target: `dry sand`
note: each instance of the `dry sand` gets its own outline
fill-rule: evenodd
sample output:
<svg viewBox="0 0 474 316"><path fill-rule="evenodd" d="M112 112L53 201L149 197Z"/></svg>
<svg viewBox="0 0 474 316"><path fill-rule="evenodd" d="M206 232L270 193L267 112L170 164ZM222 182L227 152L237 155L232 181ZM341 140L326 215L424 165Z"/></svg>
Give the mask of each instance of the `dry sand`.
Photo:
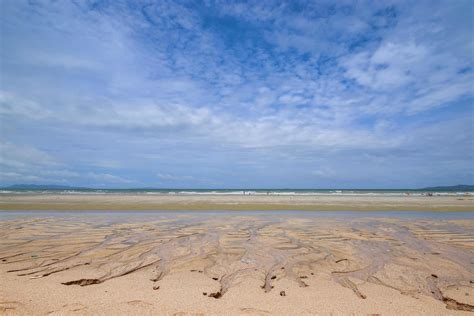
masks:
<svg viewBox="0 0 474 316"><path fill-rule="evenodd" d="M64 214L55 216L37 215L13 218L5 217L0 223L0 313L16 315L117 315L121 314L140 315L348 315L429 315L470 314L474 309L474 220L424 220L382 219L276 215L244 215L237 213L223 215L192 213L126 215L122 213L99 215Z"/></svg>
<svg viewBox="0 0 474 316"><path fill-rule="evenodd" d="M9 195L1 194L0 199L0 210L341 210L364 211L404 210L423 211L474 211L474 196L392 196L382 195L378 196L356 195L352 196L340 195L289 196L231 195L155 195L133 194L106 194L102 195L92 194L70 195L65 194L49 195Z"/></svg>

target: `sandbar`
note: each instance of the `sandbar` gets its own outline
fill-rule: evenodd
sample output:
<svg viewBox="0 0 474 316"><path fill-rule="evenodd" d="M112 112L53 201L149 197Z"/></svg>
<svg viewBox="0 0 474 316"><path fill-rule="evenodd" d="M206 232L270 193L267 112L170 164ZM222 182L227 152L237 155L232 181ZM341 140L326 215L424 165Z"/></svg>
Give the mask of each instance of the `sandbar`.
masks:
<svg viewBox="0 0 474 316"><path fill-rule="evenodd" d="M278 195L265 196L257 195L198 195L184 194L169 195L163 194L158 195L135 194L25 194L1 194L0 199L0 210L7 210L147 210L273 210L346 211L400 211L404 210L419 211L474 211L474 196L470 195L462 196L416 196L356 195L350 196L344 195L306 195L302 196L296 195L292 196Z"/></svg>

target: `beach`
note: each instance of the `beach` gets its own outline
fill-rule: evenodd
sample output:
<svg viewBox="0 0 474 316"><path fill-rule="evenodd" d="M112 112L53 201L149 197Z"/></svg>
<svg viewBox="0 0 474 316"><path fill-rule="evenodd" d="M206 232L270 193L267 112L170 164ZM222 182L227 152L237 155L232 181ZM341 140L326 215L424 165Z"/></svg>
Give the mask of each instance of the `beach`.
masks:
<svg viewBox="0 0 474 316"><path fill-rule="evenodd" d="M94 194L87 193L76 194L46 194L0 194L0 210L149 210L296 210L319 211L392 211L396 210L427 211L474 211L474 195L444 195L440 196L414 195L389 195L385 194L375 195L362 194L346 195L265 195L221 194Z"/></svg>
<svg viewBox="0 0 474 316"><path fill-rule="evenodd" d="M38 212L0 212L0 280L0 312L5 315L248 315L469 315L474 309L473 267L474 253L474 219L471 213L423 213L404 215L352 212L346 214L310 212L123 212L65 213Z"/></svg>
<svg viewBox="0 0 474 316"><path fill-rule="evenodd" d="M141 315L399 315L463 315L474 311L474 234L474 195L338 194L278 194L180 193L166 194L81 192L41 193L15 192L0 195L0 280L0 313L7 315L114 315L118 314Z"/></svg>
<svg viewBox="0 0 474 316"><path fill-rule="evenodd" d="M194 316L275 315L280 316L325 315L376 316L387 315L474 315L474 0L448 1L214 1L124 0L0 1L1 32L0 79L0 316L139 315Z"/></svg>

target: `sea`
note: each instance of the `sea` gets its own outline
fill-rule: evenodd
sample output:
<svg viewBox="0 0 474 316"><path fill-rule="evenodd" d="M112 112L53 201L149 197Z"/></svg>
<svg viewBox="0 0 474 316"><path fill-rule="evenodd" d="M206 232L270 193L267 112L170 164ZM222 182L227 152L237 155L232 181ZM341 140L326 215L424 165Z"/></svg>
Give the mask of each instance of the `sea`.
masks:
<svg viewBox="0 0 474 316"><path fill-rule="evenodd" d="M80 188L76 189L0 189L0 195L44 195L53 194L76 195L86 194L109 195L200 195L271 195L282 196L287 195L314 196L321 195L325 196L332 195L345 195L350 196L359 195L378 196L376 195L391 196L408 196L406 195L421 196L429 195L438 196L453 196L466 195L470 196L474 195L474 191L437 190L409 189L150 189L146 188L138 189L101 189Z"/></svg>

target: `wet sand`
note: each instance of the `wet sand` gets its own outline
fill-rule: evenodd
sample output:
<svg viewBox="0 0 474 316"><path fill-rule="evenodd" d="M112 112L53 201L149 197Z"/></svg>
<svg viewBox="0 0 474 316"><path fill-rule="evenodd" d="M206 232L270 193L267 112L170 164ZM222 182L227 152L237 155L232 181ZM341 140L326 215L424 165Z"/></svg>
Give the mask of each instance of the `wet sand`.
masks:
<svg viewBox="0 0 474 316"><path fill-rule="evenodd" d="M273 195L267 196L253 195L163 195L127 194L90 194L72 195L64 194L13 195L1 194L0 199L0 210L136 210L309 210L313 211L324 210L382 211L387 210L438 211L474 211L474 196L387 196L355 195L351 196L345 195L315 195L311 196L291 195Z"/></svg>
<svg viewBox="0 0 474 316"><path fill-rule="evenodd" d="M413 219L401 217L332 216L315 216L313 212L293 214L211 213L196 212L178 213L143 213L135 214L120 212L103 214L57 213L32 212L27 215L4 212L0 218L0 313L16 315L88 315L92 314L171 315L303 315L307 314L416 315L472 314L474 307L474 219Z"/></svg>

